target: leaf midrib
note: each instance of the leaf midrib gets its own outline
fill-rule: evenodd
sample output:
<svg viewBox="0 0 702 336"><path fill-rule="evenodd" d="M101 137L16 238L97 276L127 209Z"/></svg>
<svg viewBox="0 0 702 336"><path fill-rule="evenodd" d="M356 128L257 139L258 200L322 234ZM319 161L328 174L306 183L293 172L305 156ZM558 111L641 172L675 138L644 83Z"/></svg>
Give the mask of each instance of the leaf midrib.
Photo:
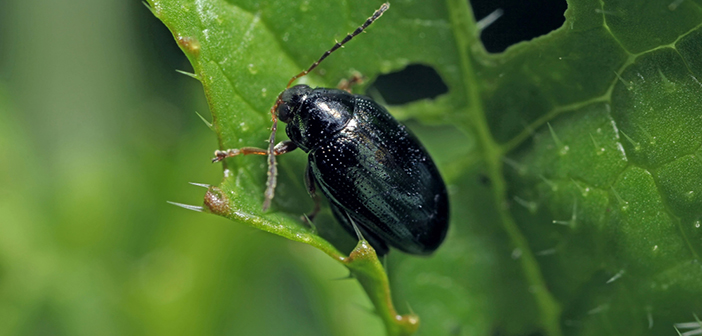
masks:
<svg viewBox="0 0 702 336"><path fill-rule="evenodd" d="M605 93L596 97L566 105L556 106L549 112L529 125L526 129L506 143L502 144L497 143L491 134L480 99L479 86L470 62L471 58L468 50L471 43L479 43L476 38L466 34L474 31L461 22L465 17L472 18L470 10L466 5L453 0L449 0L448 5L452 12L453 30L459 52L468 101L467 111L470 115L471 124L463 127L473 128L481 145L485 162L489 170L489 175L494 184L494 197L503 225L515 247L520 248L522 252L521 263L530 286L535 286L543 290L534 294L540 310L541 320L544 331L550 335L560 335L560 309L556 300L551 294L547 292L545 282L539 266L524 236L515 223L508 210L500 206L506 198L506 184L502 171L501 157L521 145L532 133L536 129L560 115L597 102L610 102L613 89L620 79L620 75L641 56L665 48L671 48L677 52L676 44L686 36L700 28L702 24L698 25L681 35L673 42L634 54L628 51L607 27L605 22L605 27L626 53L628 57L619 69ZM695 258L697 254L682 229L678 218L669 211L669 207L665 205L666 211L676 223L682 237ZM684 61L688 72L691 72L688 64ZM462 17L459 11L464 12ZM468 24L473 21L467 20Z"/></svg>
<svg viewBox="0 0 702 336"><path fill-rule="evenodd" d="M454 0L448 0L447 4L451 15L452 28L455 38L465 85L468 104L467 109L469 125L463 126L473 128L481 146L488 173L493 184L493 191L494 201L504 229L508 235L514 247L523 251L520 260L525 276L530 288L534 289L534 297L538 307L543 331L550 336L558 336L562 335L560 324L561 309L558 303L548 290L542 273L525 237L516 224L509 211L504 205L506 196L506 182L502 173L502 147L495 140L490 131L482 104L477 77L471 63L470 46L479 43L477 30L474 25L473 15L466 1Z"/></svg>

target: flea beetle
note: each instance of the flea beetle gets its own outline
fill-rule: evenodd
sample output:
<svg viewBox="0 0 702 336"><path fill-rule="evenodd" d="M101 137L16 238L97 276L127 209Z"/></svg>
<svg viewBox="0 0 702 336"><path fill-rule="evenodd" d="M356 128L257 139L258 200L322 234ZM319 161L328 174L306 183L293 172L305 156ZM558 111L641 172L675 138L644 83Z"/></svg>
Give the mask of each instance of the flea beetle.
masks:
<svg viewBox="0 0 702 336"><path fill-rule="evenodd" d="M250 154L267 155L269 168L263 207L264 212L269 207L274 194L277 173L275 157L299 148L309 155L304 178L308 192L315 200L315 209L308 217L311 221L319 210L318 190L328 199L335 218L352 234L356 228L381 256L387 253L390 246L410 254L427 255L436 250L442 242L448 229L449 201L444 181L430 156L412 132L391 116L385 108L368 97L352 94L347 90L323 88L312 88L306 85L291 86L296 79L306 75L333 52L362 32L390 7L386 2L362 25L328 50L306 70L292 77L284 91L280 94L271 110L273 124L268 149L248 147L215 152L213 163L233 156ZM278 119L287 124L286 132L290 140L274 144Z"/></svg>

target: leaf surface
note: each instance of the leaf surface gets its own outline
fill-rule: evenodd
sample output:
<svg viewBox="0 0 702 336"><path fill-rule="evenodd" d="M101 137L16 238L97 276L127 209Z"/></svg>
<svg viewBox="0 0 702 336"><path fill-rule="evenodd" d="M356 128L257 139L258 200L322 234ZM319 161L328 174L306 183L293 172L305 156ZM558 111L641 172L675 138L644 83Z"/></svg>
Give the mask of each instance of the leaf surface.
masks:
<svg viewBox="0 0 702 336"><path fill-rule="evenodd" d="M445 245L428 259L392 253L388 264L397 307L407 302L422 319L421 335L469 334L476 335L541 333L545 335L674 335L673 324L693 321L702 311L702 265L698 262L702 247L702 132L702 2L569 0L565 25L550 34L513 46L502 54L487 54L480 44L474 18L465 1L449 0L445 2L397 1L381 19L302 81L312 85L332 87L355 70L370 78L417 63L433 66L450 89L448 93L437 98L389 108L400 119L414 118L434 125L413 127L437 161L451 189L452 223ZM308 66L326 50L365 20L380 3L373 1L324 2L151 0L152 11L171 29L205 88L221 147L264 146L270 124L269 108L290 77ZM248 223L265 223L303 241L318 237L297 218L312 207L302 183L305 153L291 153L279 158L280 181L272 213L260 213L267 168L263 157L243 157L227 160L222 186L230 217ZM345 251L343 234L331 222L318 224L320 234Z"/></svg>

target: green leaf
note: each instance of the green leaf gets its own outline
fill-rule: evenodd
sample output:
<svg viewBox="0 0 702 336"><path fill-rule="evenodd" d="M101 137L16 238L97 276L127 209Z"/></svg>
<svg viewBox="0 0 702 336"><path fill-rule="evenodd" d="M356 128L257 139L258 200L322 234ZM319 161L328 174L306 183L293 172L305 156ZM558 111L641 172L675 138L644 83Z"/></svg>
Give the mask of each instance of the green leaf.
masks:
<svg viewBox="0 0 702 336"><path fill-rule="evenodd" d="M420 335L470 334L619 335L673 335L675 328L688 327L702 311L702 227L702 82L702 1L569 1L565 25L550 34L514 46L500 54L488 54L481 45L472 12L464 0L440 2L396 2L381 19L301 81L329 88L356 71L369 78L417 63L433 66L450 89L442 97L389 108L397 117L419 119L435 126L411 125L436 159L451 189L452 223L446 242L430 259L391 253L387 264L397 307L409 306L421 319ZM359 25L381 4L377 1L323 2L150 0L153 13L167 25L190 60L208 98L221 148L265 145L270 125L269 109L291 76L308 67L320 54ZM240 157L226 160L223 184L210 190L211 209L243 223L319 247L341 261L350 241L330 220L317 223L319 235L300 222L299 216L313 207L302 184L305 153L291 153L279 158L280 182L271 212L260 212L266 178L264 157ZM382 283L371 281L370 288L383 288Z"/></svg>

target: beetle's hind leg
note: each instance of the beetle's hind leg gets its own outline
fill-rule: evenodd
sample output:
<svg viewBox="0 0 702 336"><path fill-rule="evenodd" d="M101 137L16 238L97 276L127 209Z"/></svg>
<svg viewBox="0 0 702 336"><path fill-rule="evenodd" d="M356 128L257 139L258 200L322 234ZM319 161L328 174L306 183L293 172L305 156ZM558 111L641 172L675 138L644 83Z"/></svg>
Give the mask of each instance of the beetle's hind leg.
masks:
<svg viewBox="0 0 702 336"><path fill-rule="evenodd" d="M220 150L216 150L214 153L215 156L212 160L212 162L218 162L224 160L225 158L232 157L240 155L268 155L268 150L259 148L251 147L245 147L238 149L229 149L224 151ZM279 143L274 147L273 152L275 156L287 153L296 149L298 146L289 140L287 140Z"/></svg>
<svg viewBox="0 0 702 336"><path fill-rule="evenodd" d="M315 204L313 210L309 213L303 216L303 220L309 224L312 225L313 220L320 211L321 207L321 200L319 196L316 192L316 187L314 177L308 163L305 170L304 181L306 187L309 194L313 199Z"/></svg>
<svg viewBox="0 0 702 336"><path fill-rule="evenodd" d="M359 84L363 83L365 78L362 74L356 71L354 71L350 79L342 79L337 86L337 88L346 91L350 93L352 93L352 87Z"/></svg>
<svg viewBox="0 0 702 336"><path fill-rule="evenodd" d="M378 257L381 257L385 255L389 252L389 248L383 239L365 228L364 226L359 223L351 222L351 217L348 212L332 202L329 202L333 215L346 231L350 234L357 237L356 229L358 229L363 237L375 250Z"/></svg>

